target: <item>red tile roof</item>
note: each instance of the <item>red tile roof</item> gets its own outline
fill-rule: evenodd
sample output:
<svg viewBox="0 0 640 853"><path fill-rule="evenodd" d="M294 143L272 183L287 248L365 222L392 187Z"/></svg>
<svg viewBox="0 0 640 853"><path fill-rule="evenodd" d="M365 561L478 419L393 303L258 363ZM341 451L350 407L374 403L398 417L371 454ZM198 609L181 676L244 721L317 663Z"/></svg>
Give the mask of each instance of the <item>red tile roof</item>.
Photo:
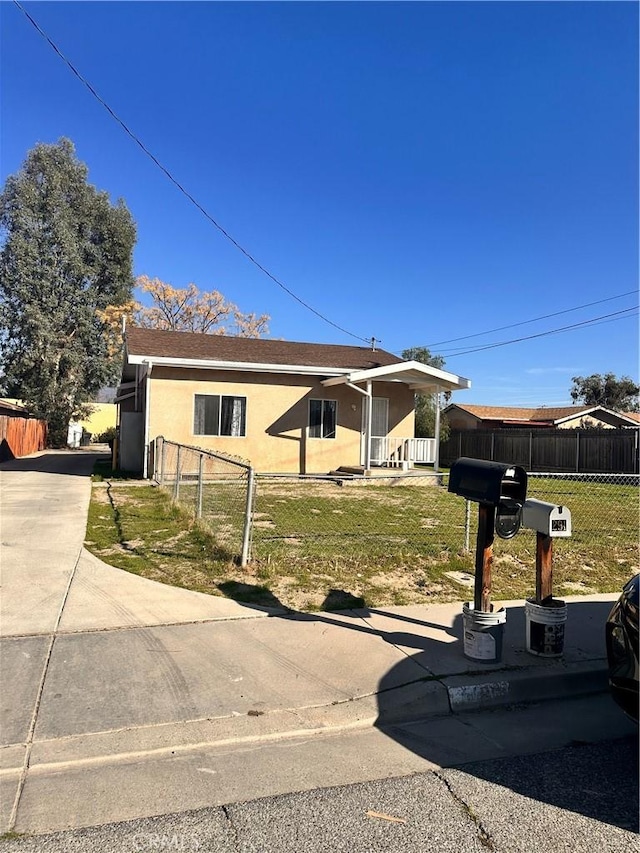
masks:
<svg viewBox="0 0 640 853"><path fill-rule="evenodd" d="M128 327L125 334L127 351L130 355L214 361L262 364L312 366L327 368L343 368L347 370L363 370L400 363L404 360L382 350L363 347L292 342L269 339L258 339Z"/></svg>
<svg viewBox="0 0 640 853"><path fill-rule="evenodd" d="M602 407L587 406L545 407L528 408L522 407L503 407L461 404L453 404L459 409L467 412L483 420L519 421L551 423L565 418L576 417L593 409ZM619 414L636 419L633 413L618 413ZM640 421L640 415L636 418Z"/></svg>

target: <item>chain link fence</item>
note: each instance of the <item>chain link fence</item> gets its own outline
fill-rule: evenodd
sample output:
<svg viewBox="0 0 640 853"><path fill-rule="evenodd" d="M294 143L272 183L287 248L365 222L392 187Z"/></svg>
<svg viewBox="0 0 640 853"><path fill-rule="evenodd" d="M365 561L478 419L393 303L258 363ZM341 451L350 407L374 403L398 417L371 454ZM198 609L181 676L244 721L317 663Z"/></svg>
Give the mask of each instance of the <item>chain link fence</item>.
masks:
<svg viewBox="0 0 640 853"><path fill-rule="evenodd" d="M251 528L251 516L254 476L253 469L246 463L218 453L172 442L158 436L154 445L154 478L160 487L166 490L175 502L198 518L214 535L221 557L237 561L244 567L249 559Z"/></svg>
<svg viewBox="0 0 640 853"><path fill-rule="evenodd" d="M324 563L369 564L380 566L389 561L459 550L464 542L465 514L464 502L451 495L440 484L442 477L393 475L354 479L330 477L258 476L254 505L252 561L268 561L271 565L307 562L310 569L321 570Z"/></svg>
<svg viewBox="0 0 640 853"><path fill-rule="evenodd" d="M322 565L350 564L370 567L449 561L455 568L473 572L478 506L447 492L448 475L392 475L353 481L331 478L258 476L254 506L252 561L285 567L306 562L312 571L322 571ZM556 542L556 561L580 568L584 576L606 565L638 569L638 475L535 474L529 475L528 496L567 507L572 514L573 536ZM524 531L512 541L495 540L496 558L512 555L516 559L529 560L536 541Z"/></svg>
<svg viewBox="0 0 640 853"><path fill-rule="evenodd" d="M248 464L217 453L158 439L155 444L154 477L176 502L194 514L212 533L222 556L248 568L258 580L311 589L325 582L326 588L386 585L394 578L398 586L441 594L462 577L473 577L478 514L477 505L448 492L448 473L395 472L368 478L340 478L335 476L257 475ZM568 507L572 516L572 538L554 540L554 573L566 594L615 589L639 568L638 539L640 505L637 475L534 474L529 475L527 496ZM494 539L494 560L504 595L520 596L524 586L530 585L535 557L535 533L523 530L513 540Z"/></svg>
<svg viewBox="0 0 640 853"><path fill-rule="evenodd" d="M530 473L528 480L528 496L559 505L564 505L571 511L572 527L571 538L554 540L554 555L560 565L576 565L580 578L570 583L577 592L588 590L592 578L611 571L624 578L640 570L639 535L640 511L640 476L632 474L592 474Z"/></svg>

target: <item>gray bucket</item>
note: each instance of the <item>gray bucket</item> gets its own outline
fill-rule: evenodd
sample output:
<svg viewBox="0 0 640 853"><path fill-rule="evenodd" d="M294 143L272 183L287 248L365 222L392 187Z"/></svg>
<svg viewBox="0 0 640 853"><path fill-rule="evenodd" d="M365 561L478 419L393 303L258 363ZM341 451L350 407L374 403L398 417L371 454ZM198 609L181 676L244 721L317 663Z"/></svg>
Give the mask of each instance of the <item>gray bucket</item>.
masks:
<svg viewBox="0 0 640 853"><path fill-rule="evenodd" d="M502 644L504 629L506 622L506 610L502 608L494 613L492 604L490 613L473 609L469 603L464 603L463 608L463 644L464 656L470 660L488 663L501 662Z"/></svg>
<svg viewBox="0 0 640 853"><path fill-rule="evenodd" d="M525 601L526 629L526 650L532 654L545 657L559 657L563 655L567 606L564 601L552 598L544 604L538 604L531 598Z"/></svg>

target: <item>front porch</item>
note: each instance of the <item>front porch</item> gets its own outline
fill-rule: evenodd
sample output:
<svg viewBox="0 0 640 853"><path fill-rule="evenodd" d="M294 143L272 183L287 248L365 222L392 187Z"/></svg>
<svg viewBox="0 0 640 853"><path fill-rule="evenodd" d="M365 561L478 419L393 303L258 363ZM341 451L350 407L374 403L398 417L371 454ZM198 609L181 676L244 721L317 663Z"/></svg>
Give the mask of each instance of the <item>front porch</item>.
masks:
<svg viewBox="0 0 640 853"><path fill-rule="evenodd" d="M413 467L415 463L435 464L437 456L436 451L436 438L407 438L392 436L377 437L372 435L371 442L371 466L376 466L388 468L400 468L406 470Z"/></svg>
<svg viewBox="0 0 640 853"><path fill-rule="evenodd" d="M471 384L466 378L414 361L409 361L345 374L324 379L321 384L327 388L345 386L355 391L364 398L360 464L364 471L370 471L376 467L410 469L415 463L432 464L436 473L439 469L440 407L442 393L469 388ZM433 395L435 402L435 438L407 438L388 434L388 402L382 397L373 397L373 382L380 383L400 383L408 387L414 394Z"/></svg>
<svg viewBox="0 0 640 853"><path fill-rule="evenodd" d="M380 476L388 476L391 470L400 473L412 472L423 474L424 470L414 471L415 464L429 464L435 466L436 456L436 438L406 438L391 436L384 437L372 437L372 453L370 466L361 465L343 465L331 473L335 474L373 477Z"/></svg>

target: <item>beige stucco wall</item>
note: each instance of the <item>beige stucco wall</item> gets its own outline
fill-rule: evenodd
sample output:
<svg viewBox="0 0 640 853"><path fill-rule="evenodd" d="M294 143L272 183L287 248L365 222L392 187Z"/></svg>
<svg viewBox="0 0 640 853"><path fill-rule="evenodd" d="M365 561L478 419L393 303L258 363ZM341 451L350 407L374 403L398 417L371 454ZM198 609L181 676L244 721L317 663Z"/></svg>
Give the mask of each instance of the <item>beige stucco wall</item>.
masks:
<svg viewBox="0 0 640 853"><path fill-rule="evenodd" d="M167 439L242 457L262 472L326 473L342 465L360 465L360 456L363 395L345 386L323 387L320 378L188 369L173 369L154 366L150 379L149 440L153 441L159 434ZM193 435L194 399L196 394L214 394L246 396L246 437ZM414 437L414 393L401 383L374 383L373 395L389 398L389 436ZM337 434L335 439L314 439L307 436L309 399L337 400Z"/></svg>

